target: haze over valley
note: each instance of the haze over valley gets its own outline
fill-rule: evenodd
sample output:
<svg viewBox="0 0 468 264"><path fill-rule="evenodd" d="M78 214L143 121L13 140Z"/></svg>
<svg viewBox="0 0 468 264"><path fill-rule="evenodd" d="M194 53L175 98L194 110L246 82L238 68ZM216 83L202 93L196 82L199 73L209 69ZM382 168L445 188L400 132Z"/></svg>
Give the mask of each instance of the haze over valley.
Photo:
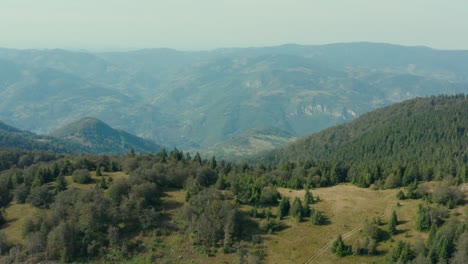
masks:
<svg viewBox="0 0 468 264"><path fill-rule="evenodd" d="M93 53L62 50L0 50L0 68L3 75L0 87L0 120L19 128L42 134L48 134L64 125L86 117L99 118L112 126L152 140L162 146L202 152L208 148L208 153L229 154L229 141L246 133L263 128L270 128L271 136L281 138L278 143L267 142L260 150L268 149L288 142L293 138L303 136L333 125L349 121L371 110L407 99L423 96L464 93L467 86L468 52L436 50L424 47L410 47L371 43L345 43L316 46L287 45L261 48L223 49L195 52L186 52L167 49L151 49L126 52ZM256 149L255 143L250 140L246 147Z"/></svg>

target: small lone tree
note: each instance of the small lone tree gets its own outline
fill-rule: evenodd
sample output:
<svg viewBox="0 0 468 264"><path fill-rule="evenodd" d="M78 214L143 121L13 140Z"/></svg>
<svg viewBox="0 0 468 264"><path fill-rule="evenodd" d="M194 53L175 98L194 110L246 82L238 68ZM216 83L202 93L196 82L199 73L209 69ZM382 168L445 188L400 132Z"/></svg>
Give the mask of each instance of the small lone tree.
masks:
<svg viewBox="0 0 468 264"><path fill-rule="evenodd" d="M401 190L396 194L396 198L399 200L403 200L407 198L406 197L402 190Z"/></svg>
<svg viewBox="0 0 468 264"><path fill-rule="evenodd" d="M102 176L101 168L99 164L98 164L96 168L96 176Z"/></svg>
<svg viewBox="0 0 468 264"><path fill-rule="evenodd" d="M98 183L98 187L102 189L107 189L108 187L108 186L104 177L101 177Z"/></svg>
<svg viewBox="0 0 468 264"><path fill-rule="evenodd" d="M290 208L290 202L288 198L286 197L282 197L279 204L278 216L280 219L288 215Z"/></svg>
<svg viewBox="0 0 468 264"><path fill-rule="evenodd" d="M309 186L306 186L305 191L304 199L304 203L308 205L313 203L314 201L313 196L311 192L308 187Z"/></svg>
<svg viewBox="0 0 468 264"><path fill-rule="evenodd" d="M341 257L348 255L351 253L350 247L345 244L342 238L341 233L333 243L331 249L332 253L333 253L338 256Z"/></svg>
<svg viewBox="0 0 468 264"><path fill-rule="evenodd" d="M91 181L91 176L88 170L86 169L80 169L74 171L72 177L73 181L77 183L83 184L87 183Z"/></svg>
<svg viewBox="0 0 468 264"><path fill-rule="evenodd" d="M325 220L324 216L318 210L314 210L310 218L311 223L314 225L320 225L324 224Z"/></svg>

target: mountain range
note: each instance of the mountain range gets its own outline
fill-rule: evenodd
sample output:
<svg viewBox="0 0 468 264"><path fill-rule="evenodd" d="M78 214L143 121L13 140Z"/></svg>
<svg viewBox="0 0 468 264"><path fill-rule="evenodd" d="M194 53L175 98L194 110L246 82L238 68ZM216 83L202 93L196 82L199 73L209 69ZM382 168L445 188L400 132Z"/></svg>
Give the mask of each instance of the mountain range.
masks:
<svg viewBox="0 0 468 264"><path fill-rule="evenodd" d="M125 52L98 53L60 50L24 50L0 49L0 120L24 130L46 135L66 124L90 116L104 120L112 126L171 148L175 146L187 150L205 150L209 153L224 153L231 142L250 142L239 151L250 152L253 147L252 132L271 127L263 144L267 149L289 142L290 138L299 137L354 119L369 111L414 97L468 92L468 51L450 51L436 50L425 47L410 47L372 43L344 43L316 46L286 45L275 47L213 50L192 52L167 49L153 49Z"/></svg>
<svg viewBox="0 0 468 264"><path fill-rule="evenodd" d="M162 147L149 140L138 137L119 129L112 128L102 121L95 118L86 117L77 121L67 124L47 135L40 135L13 127L0 121L0 147L7 148L16 148L30 150L49 150L61 153L80 153L101 154L105 153L110 154L125 154L131 152L132 148L134 152L149 153L155 153L162 149Z"/></svg>

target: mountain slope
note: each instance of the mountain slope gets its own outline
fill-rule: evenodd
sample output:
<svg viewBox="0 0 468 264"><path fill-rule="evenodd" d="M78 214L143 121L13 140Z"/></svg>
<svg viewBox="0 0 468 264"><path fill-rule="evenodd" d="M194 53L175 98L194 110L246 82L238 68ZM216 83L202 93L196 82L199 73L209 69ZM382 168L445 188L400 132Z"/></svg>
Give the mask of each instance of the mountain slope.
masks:
<svg viewBox="0 0 468 264"><path fill-rule="evenodd" d="M261 127L259 128L255 128L235 136L232 138L203 151L206 156L211 156L213 155L220 158L230 158L230 159L243 157L246 155L250 155L264 151L270 150L287 144L296 138L288 132L274 127Z"/></svg>
<svg viewBox="0 0 468 264"><path fill-rule="evenodd" d="M112 128L101 120L95 118L87 117L66 125L50 133L50 136L64 140L74 142L92 149L92 153L112 153L116 154L121 153L128 153L132 148L137 152L147 152L154 153L162 149L160 146L149 140L143 139L122 130Z"/></svg>
<svg viewBox="0 0 468 264"><path fill-rule="evenodd" d="M36 135L36 134L26 131L24 131L8 125L0 121L0 148L15 148L29 150L49 150L61 153L72 153L87 152L88 148L84 146L71 142L64 141L52 137Z"/></svg>
<svg viewBox="0 0 468 264"><path fill-rule="evenodd" d="M22 50L0 49L0 119L20 128L40 133L49 133L62 125L87 116L94 116L126 131L152 140L161 145L186 149L203 150L259 127L276 127L293 135L302 136L319 131L330 126L350 121L371 110L412 98L430 95L468 93L468 51L446 51L427 48L368 43L344 43L315 46L286 45L275 47L236 49L222 49L210 51L187 52L164 49L154 49L126 52L102 53L76 52L61 50Z"/></svg>
<svg viewBox="0 0 468 264"><path fill-rule="evenodd" d="M452 164L468 164L468 98L465 94L455 96L443 96L413 99L370 112L347 124L336 126L300 139L284 148L277 149L258 158L263 161L277 163L288 161L327 160L335 160L341 162L384 162L401 161L408 163L429 163L441 165Z"/></svg>

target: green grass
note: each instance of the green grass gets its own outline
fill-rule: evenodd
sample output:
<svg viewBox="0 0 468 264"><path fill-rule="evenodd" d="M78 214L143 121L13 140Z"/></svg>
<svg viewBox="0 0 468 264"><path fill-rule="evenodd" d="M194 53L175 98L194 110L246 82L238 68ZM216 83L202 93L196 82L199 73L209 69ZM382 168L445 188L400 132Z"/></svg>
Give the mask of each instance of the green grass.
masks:
<svg viewBox="0 0 468 264"><path fill-rule="evenodd" d="M101 177L104 177L107 181L107 178L111 177L114 181L121 178L128 178L129 176L123 172L102 172L103 176L96 176L96 173L93 171L91 171L91 177L92 181L90 183L82 184L73 182L72 176L65 176L65 179L67 183L68 188L85 189L89 189L95 186L95 184L99 181Z"/></svg>
<svg viewBox="0 0 468 264"><path fill-rule="evenodd" d="M22 234L24 224L27 219L33 216L39 210L35 208L28 204L12 204L6 208L7 219L7 223L3 226L2 230L5 234L7 239L10 243L19 244L24 244L24 240Z"/></svg>

